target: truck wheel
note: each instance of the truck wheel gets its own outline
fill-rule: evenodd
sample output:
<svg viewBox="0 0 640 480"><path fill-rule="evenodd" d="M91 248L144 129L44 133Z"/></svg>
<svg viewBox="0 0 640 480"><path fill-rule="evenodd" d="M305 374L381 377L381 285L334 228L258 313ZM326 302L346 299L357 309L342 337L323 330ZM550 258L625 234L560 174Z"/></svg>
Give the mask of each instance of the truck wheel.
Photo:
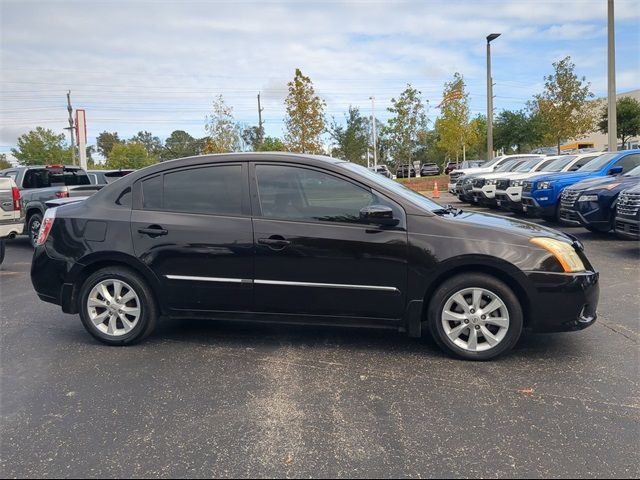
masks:
<svg viewBox="0 0 640 480"><path fill-rule="evenodd" d="M0 265L2 264L5 256L5 240L2 238L0 238Z"/></svg>
<svg viewBox="0 0 640 480"><path fill-rule="evenodd" d="M108 267L97 271L88 277L83 284L80 291L78 308L82 322L86 330L95 338L108 345L126 345L138 342L150 335L156 326L158 314L155 300L152 291L141 276L126 268L120 267Z"/></svg>
<svg viewBox="0 0 640 480"><path fill-rule="evenodd" d="M517 343L523 329L523 314L519 300L510 288L501 281L489 275L480 273L470 273L456 276L445 281L434 293L429 304L427 315L428 327L434 339L443 350L457 357L468 360L488 360L508 351Z"/></svg>
<svg viewBox="0 0 640 480"><path fill-rule="evenodd" d="M38 235L42 221L42 217L40 213L35 213L30 216L27 225L27 232L29 236L31 245L35 248L37 244Z"/></svg>

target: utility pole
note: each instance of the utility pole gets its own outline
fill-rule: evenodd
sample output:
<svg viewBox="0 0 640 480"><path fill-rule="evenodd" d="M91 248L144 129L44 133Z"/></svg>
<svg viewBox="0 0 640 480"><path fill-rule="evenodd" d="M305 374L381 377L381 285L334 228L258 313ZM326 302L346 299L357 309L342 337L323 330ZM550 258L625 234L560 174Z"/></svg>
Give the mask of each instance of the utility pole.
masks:
<svg viewBox="0 0 640 480"><path fill-rule="evenodd" d="M491 69L491 57L490 42L500 36L500 33L492 33L486 37L487 43L487 121L487 152L488 160L493 159L493 87Z"/></svg>
<svg viewBox="0 0 640 480"><path fill-rule="evenodd" d="M370 98L372 102L372 124L373 146L374 168L377 168L377 143L376 128L375 105L375 97L371 96Z"/></svg>
<svg viewBox="0 0 640 480"><path fill-rule="evenodd" d="M264 139L264 131L263 127L262 114L263 108L261 108L260 95L260 93L257 94L258 111L259 125L258 124L260 135L260 143L262 143Z"/></svg>
<svg viewBox="0 0 640 480"><path fill-rule="evenodd" d="M70 89L67 94L68 107L67 108L69 116L69 127L68 127L70 134L71 145L72 159L72 165L76 165L76 147L74 139L74 128L73 109L71 105L70 94Z"/></svg>
<svg viewBox="0 0 640 480"><path fill-rule="evenodd" d="M614 13L614 0L608 0L608 150L611 152L617 152L617 121L616 98L615 51L615 36ZM623 150L626 146L622 145Z"/></svg>

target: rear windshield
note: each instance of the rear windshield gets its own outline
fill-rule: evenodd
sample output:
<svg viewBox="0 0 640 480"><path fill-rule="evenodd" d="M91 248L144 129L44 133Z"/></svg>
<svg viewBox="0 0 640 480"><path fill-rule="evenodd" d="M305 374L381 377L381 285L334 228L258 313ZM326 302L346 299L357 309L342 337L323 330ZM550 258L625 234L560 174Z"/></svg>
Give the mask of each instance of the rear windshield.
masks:
<svg viewBox="0 0 640 480"><path fill-rule="evenodd" d="M91 183L87 174L83 170L77 169L51 169L44 168L40 169L30 169L26 171L23 183L23 188L45 188L57 186L69 186L88 185Z"/></svg>

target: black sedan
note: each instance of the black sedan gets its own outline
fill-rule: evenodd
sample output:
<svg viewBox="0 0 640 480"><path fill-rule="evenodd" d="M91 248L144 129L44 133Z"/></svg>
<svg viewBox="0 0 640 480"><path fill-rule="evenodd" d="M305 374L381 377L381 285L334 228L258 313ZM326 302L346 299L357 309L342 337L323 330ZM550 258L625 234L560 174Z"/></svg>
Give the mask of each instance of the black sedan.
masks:
<svg viewBox="0 0 640 480"><path fill-rule="evenodd" d="M111 184L84 201L46 210L31 268L31 280L40 299L60 305L65 313L78 313L86 330L95 338L109 345L131 344L151 334L160 317L245 320L390 329L417 337L428 331L443 349L464 359L485 360L512 349L524 331L575 331L594 324L598 299L598 275L586 257L578 240L554 230L508 218L462 211L440 205L364 167L334 158L282 153L245 153L194 157L159 164L137 171Z"/></svg>
<svg viewBox="0 0 640 480"><path fill-rule="evenodd" d="M628 189L640 184L640 166L620 176L612 176L600 177L579 182L564 190L561 196L559 213L560 221L566 224L582 225L590 231L599 232L607 232L614 229L618 196L623 190Z"/></svg>

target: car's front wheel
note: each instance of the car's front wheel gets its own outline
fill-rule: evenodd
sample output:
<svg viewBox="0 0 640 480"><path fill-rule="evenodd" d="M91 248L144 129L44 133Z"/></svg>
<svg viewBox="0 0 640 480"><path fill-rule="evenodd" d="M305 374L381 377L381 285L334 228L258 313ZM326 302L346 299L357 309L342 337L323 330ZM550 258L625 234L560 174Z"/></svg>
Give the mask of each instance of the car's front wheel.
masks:
<svg viewBox="0 0 640 480"><path fill-rule="evenodd" d="M490 275L479 273L472 273L453 277L444 282L434 293L429 305L427 320L430 332L438 345L446 351L460 358L471 360L489 360L513 348L520 337L523 326L523 314L519 300L513 292L505 283Z"/></svg>
<svg viewBox="0 0 640 480"><path fill-rule="evenodd" d="M82 322L87 331L94 337L104 343L111 345L122 345L135 343L145 338L155 329L158 314L152 291L141 276L128 269L120 267L108 267L97 271L88 277L82 285L79 297L79 310Z"/></svg>

